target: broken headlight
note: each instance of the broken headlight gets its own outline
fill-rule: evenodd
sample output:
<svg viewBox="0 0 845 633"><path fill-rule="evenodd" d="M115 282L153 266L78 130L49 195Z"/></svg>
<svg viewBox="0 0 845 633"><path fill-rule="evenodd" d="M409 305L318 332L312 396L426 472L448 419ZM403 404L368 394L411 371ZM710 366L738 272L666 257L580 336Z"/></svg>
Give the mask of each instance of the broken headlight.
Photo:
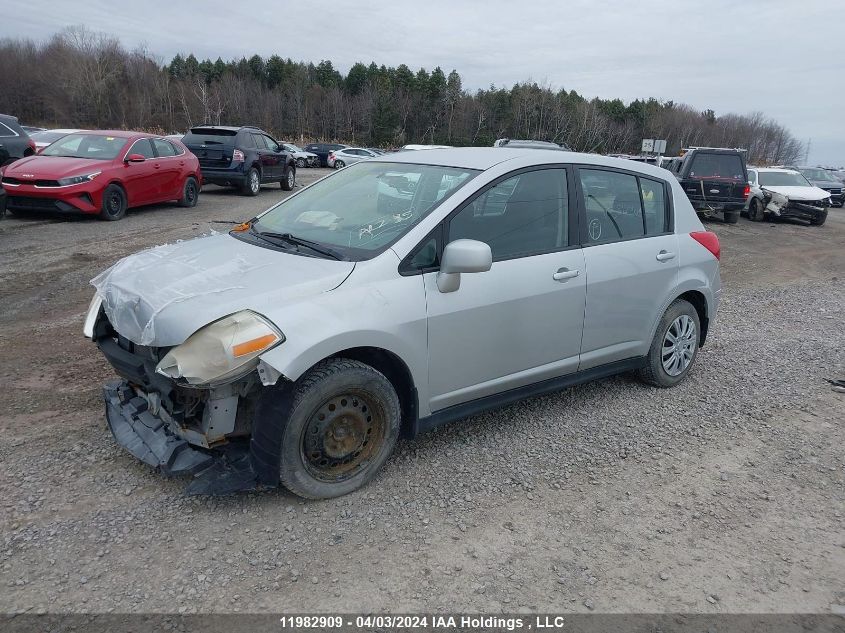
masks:
<svg viewBox="0 0 845 633"><path fill-rule="evenodd" d="M234 380L250 372L258 365L258 355L283 342L285 338L281 331L267 319L256 313L246 310L227 316L200 329L190 336L185 342L170 350L155 368L158 373L194 386L202 386Z"/></svg>

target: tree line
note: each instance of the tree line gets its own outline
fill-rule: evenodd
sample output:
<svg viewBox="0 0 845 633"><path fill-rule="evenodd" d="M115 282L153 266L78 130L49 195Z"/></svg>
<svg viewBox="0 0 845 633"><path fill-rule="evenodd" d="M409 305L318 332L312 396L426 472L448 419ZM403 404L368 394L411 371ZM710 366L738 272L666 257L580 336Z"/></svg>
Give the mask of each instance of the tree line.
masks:
<svg viewBox="0 0 845 633"><path fill-rule="evenodd" d="M58 127L143 129L163 133L182 132L199 123L258 125L281 139L303 142L322 140L369 146L393 147L411 143L488 146L501 137L553 140L579 151L606 153L637 153L642 138L667 138L669 153L676 153L683 147L702 145L748 148L750 162L762 164L791 163L801 158L805 147L786 128L759 112L747 115L717 113L670 101L640 98L626 104L619 99L586 98L574 91L526 81L508 88L492 86L472 92L464 89L458 71L411 69L403 63L395 67L357 63L344 75L327 59L316 64L273 55L265 59L258 55L236 60L198 60L193 54L176 56L166 64L144 49L126 50L117 39L73 26L40 43L27 39L0 39L0 112L17 115L23 123Z"/></svg>

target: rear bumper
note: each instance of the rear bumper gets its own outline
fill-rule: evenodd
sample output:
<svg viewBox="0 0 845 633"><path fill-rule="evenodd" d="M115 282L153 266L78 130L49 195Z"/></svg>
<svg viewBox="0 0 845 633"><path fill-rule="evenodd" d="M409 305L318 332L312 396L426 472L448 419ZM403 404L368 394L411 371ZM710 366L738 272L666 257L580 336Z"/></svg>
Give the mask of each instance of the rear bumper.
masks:
<svg viewBox="0 0 845 633"><path fill-rule="evenodd" d="M246 174L243 170L243 163L235 168L221 168L201 167L203 184L214 184L223 186L232 185L243 185L246 181Z"/></svg>
<svg viewBox="0 0 845 633"><path fill-rule="evenodd" d="M721 212L740 211L744 209L746 200L715 201L705 200L698 198L690 198L690 202L696 211L703 212L710 211Z"/></svg>

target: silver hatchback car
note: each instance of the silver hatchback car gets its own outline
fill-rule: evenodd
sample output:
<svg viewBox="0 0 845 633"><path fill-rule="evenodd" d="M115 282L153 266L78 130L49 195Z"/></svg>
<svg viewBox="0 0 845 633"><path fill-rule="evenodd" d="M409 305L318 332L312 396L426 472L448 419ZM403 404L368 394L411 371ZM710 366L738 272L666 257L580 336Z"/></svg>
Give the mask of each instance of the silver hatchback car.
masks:
<svg viewBox="0 0 845 633"><path fill-rule="evenodd" d="M107 419L116 440L136 457L168 474L193 474L188 493L220 494L281 484L304 498L327 498L349 493L371 480L387 460L400 436L411 437L425 430L527 397L622 372L637 371L648 384L670 388L688 376L715 316L720 296L719 239L705 230L676 179L665 170L632 161L558 151L493 148L469 148L400 153L360 162L308 186L231 232L153 248L121 260L91 281L97 290L83 327L121 377L104 388Z"/></svg>

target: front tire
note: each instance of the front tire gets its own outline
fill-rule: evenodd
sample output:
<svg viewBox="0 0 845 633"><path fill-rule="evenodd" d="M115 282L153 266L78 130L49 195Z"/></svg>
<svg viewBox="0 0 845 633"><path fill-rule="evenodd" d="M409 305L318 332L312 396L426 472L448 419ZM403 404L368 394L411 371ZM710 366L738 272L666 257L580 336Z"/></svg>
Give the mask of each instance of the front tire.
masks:
<svg viewBox="0 0 845 633"><path fill-rule="evenodd" d="M101 209L98 217L103 220L108 221L116 221L121 219L125 216L127 209L127 199L126 194L122 187L116 184L109 184L106 188L103 194Z"/></svg>
<svg viewBox="0 0 845 633"><path fill-rule="evenodd" d="M287 172L280 183L282 190L287 191L292 191L295 186L295 180L296 174L295 170L292 166L288 168Z"/></svg>
<svg viewBox="0 0 845 633"><path fill-rule="evenodd" d="M305 374L295 385L289 414L279 422L283 425L280 461L280 481L289 490L302 498L323 499L342 496L362 487L375 477L393 451L399 436L401 415L399 399L390 381L374 368L358 361L341 358L332 358L321 362Z"/></svg>
<svg viewBox="0 0 845 633"><path fill-rule="evenodd" d="M657 387L666 388L675 386L685 378L693 366L697 356L701 330L699 316L695 308L685 299L678 299L669 306L659 324L647 356L645 367L640 370L639 375L644 382Z"/></svg>
<svg viewBox="0 0 845 633"><path fill-rule="evenodd" d="M186 179L183 189L182 196L178 203L179 207L188 208L194 207L197 205L199 194L199 189L197 181L194 177L190 176Z"/></svg>
<svg viewBox="0 0 845 633"><path fill-rule="evenodd" d="M261 176L258 170L254 166L248 170L245 181L241 189L242 194L253 197L259 195L261 184Z"/></svg>
<svg viewBox="0 0 845 633"><path fill-rule="evenodd" d="M757 198L753 198L749 204L749 209L748 216L750 220L757 222L761 222L765 220L765 211L761 202Z"/></svg>

